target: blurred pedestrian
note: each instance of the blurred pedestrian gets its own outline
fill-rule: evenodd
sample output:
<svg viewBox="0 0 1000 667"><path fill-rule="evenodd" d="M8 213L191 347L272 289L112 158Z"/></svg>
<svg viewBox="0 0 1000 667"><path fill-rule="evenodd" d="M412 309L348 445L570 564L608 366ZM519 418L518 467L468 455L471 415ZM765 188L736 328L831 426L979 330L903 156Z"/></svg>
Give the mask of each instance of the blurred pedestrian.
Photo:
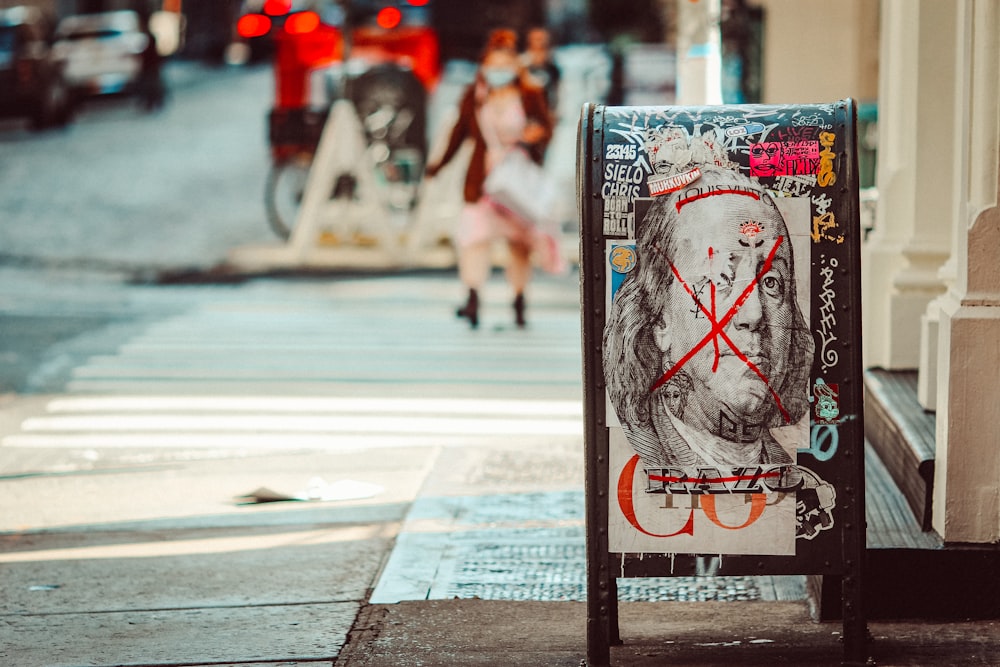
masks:
<svg viewBox="0 0 1000 667"><path fill-rule="evenodd" d="M552 121L543 90L533 84L521 64L517 50L517 34L509 30L495 30L490 34L475 78L461 98L458 116L441 159L427 166L427 174L431 177L453 158L467 139L472 139L473 148L464 184L464 202L455 236L458 252L459 277L468 289L467 302L455 313L476 328L479 322L479 295L492 267L491 249L494 238L505 237L509 248L506 276L514 295L513 305L515 322L519 327L525 326L525 290L530 280L532 252L546 240L535 226L492 204L484 195L484 182L491 169L500 163L508 151L524 148L539 165L552 133Z"/></svg>
<svg viewBox="0 0 1000 667"><path fill-rule="evenodd" d="M146 111L152 112L163 107L165 96L165 88L162 77L162 58L159 52L155 35L147 26L145 32L146 44L141 54L141 68L138 86L141 104Z"/></svg>
<svg viewBox="0 0 1000 667"><path fill-rule="evenodd" d="M525 37L525 50L521 57L527 71L537 85L545 91L547 104L554 117L557 112L559 86L561 77L561 72L553 57L551 49L551 34L545 27L535 27L528 30Z"/></svg>

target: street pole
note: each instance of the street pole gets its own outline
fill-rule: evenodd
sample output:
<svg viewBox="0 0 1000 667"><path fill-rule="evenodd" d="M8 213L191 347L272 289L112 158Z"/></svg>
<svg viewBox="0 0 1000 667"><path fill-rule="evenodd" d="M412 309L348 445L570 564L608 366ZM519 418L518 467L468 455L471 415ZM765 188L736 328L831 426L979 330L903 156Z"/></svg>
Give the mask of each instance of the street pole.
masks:
<svg viewBox="0 0 1000 667"><path fill-rule="evenodd" d="M677 0L677 104L684 106L714 105L722 103L721 78L721 44L720 27L721 5L720 0Z"/></svg>

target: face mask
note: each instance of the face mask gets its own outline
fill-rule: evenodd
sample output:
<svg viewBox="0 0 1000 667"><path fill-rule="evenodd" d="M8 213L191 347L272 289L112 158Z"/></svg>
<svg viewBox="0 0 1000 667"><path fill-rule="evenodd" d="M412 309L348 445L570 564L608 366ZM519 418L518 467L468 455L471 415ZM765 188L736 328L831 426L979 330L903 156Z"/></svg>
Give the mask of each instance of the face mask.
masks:
<svg viewBox="0 0 1000 667"><path fill-rule="evenodd" d="M516 70L510 68L500 67L485 67L483 70L483 75L487 85L491 88L498 88L506 86L514 82L517 76Z"/></svg>

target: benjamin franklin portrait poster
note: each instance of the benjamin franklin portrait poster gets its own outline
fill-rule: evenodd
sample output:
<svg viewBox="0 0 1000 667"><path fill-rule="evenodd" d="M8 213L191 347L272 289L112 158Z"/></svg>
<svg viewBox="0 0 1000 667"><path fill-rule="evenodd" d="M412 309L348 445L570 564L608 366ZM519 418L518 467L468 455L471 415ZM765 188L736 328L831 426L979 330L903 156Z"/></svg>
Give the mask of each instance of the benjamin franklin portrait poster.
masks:
<svg viewBox="0 0 1000 667"><path fill-rule="evenodd" d="M796 452L809 446L810 378L815 346L810 327L810 259L814 215L812 193L820 176L821 121L793 132L746 117L672 118L668 113L606 117L604 188L607 274L607 316L603 334L602 359L606 388L610 454L610 551L626 553L795 554L797 490L823 485L797 466Z"/></svg>

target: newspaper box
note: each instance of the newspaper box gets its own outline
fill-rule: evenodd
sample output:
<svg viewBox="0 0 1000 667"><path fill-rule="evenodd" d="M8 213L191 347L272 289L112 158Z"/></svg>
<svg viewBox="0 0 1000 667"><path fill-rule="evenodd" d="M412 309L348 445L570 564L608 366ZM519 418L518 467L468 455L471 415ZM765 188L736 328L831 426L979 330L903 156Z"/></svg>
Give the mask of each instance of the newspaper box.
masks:
<svg viewBox="0 0 1000 667"><path fill-rule="evenodd" d="M656 576L800 574L840 578L843 584L844 662L864 664L867 650L862 588L865 536L860 311L859 194L854 101L844 100L829 104L776 106L660 107L584 106L579 130L578 167L581 231L586 442L588 665L608 665L610 645L618 640L616 578Z"/></svg>

